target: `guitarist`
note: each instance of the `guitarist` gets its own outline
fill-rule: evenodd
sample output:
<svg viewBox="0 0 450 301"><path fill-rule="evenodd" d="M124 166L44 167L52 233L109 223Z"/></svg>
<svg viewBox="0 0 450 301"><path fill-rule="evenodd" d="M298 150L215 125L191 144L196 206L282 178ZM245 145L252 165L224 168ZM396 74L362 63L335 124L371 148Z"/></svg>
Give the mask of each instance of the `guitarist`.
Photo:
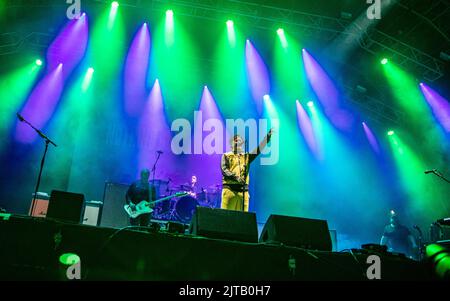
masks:
<svg viewBox="0 0 450 301"><path fill-rule="evenodd" d="M126 203L131 206L132 209L134 209L136 205L143 201L151 202L155 200L156 196L156 191L154 186L149 184L149 180L150 172L148 169L143 169L140 174L140 179L131 184L126 194ZM130 224L133 226L141 226L146 227L149 223L151 214L141 214L140 216L134 219L130 217ZM151 208L155 207L151 204Z"/></svg>

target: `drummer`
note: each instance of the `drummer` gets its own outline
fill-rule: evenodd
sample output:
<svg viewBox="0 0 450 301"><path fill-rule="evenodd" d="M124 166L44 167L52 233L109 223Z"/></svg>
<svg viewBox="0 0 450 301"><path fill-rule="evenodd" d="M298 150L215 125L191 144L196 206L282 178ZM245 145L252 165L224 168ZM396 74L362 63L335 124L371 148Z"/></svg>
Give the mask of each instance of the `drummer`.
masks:
<svg viewBox="0 0 450 301"><path fill-rule="evenodd" d="M187 184L183 185L184 188L189 195L195 198L197 197L197 177L196 175L192 175L190 184Z"/></svg>
<svg viewBox="0 0 450 301"><path fill-rule="evenodd" d="M189 186L189 191L193 194L191 195L195 198L197 195L197 177L196 175L192 175L191 180L191 184Z"/></svg>
<svg viewBox="0 0 450 301"><path fill-rule="evenodd" d="M206 190L202 187L200 188L198 185L198 179L196 175L192 175L190 184L188 184L182 185L183 189L192 197L196 199L199 203L201 205L207 205L207 194Z"/></svg>

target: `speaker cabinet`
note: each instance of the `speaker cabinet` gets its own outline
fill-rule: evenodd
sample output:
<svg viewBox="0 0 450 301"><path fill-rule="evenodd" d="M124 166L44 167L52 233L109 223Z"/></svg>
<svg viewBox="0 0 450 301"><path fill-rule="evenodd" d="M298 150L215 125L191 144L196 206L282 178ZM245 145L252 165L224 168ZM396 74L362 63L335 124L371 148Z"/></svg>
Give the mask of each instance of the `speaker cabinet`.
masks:
<svg viewBox="0 0 450 301"><path fill-rule="evenodd" d="M203 207L197 207L190 225L190 233L196 235L210 238L223 239L247 242L257 243L258 239L258 233L255 213L218 209Z"/></svg>
<svg viewBox="0 0 450 301"><path fill-rule="evenodd" d="M129 226L129 219L126 213L123 208L126 203L126 195L129 185L109 182L106 182L105 185L103 201L103 210L102 214L101 223L100 223L102 227L108 227L121 228Z"/></svg>
<svg viewBox="0 0 450 301"><path fill-rule="evenodd" d="M83 224L88 225L95 226L99 226L100 224L103 202L91 201L85 203L83 218Z"/></svg>
<svg viewBox="0 0 450 301"><path fill-rule="evenodd" d="M48 209L46 217L63 221L67 222L80 223L81 219L84 202L84 195L75 193L53 190L50 197Z"/></svg>
<svg viewBox="0 0 450 301"><path fill-rule="evenodd" d="M33 199L32 199L29 211L29 216L37 217L41 217L45 218L47 214L49 204L49 200L43 198L39 196L38 197L35 201L34 199L34 205L33 203Z"/></svg>
<svg viewBox="0 0 450 301"><path fill-rule="evenodd" d="M267 221L260 236L260 242L275 243L281 243L286 245L308 249L326 251L332 251L332 243L328 226L327 221L295 217L276 215L271 215Z"/></svg>

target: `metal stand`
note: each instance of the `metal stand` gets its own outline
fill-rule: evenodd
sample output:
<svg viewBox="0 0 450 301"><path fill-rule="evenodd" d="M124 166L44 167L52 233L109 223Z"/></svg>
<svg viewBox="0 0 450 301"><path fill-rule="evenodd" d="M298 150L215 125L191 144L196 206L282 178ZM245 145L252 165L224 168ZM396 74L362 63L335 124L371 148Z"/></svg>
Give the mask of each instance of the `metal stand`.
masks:
<svg viewBox="0 0 450 301"><path fill-rule="evenodd" d="M154 187L155 176L156 170L156 166L159 160L162 153L162 151L157 151L157 155L158 154L154 164L152 168L152 184Z"/></svg>
<svg viewBox="0 0 450 301"><path fill-rule="evenodd" d="M248 151L247 142L245 139L244 148L244 179L242 185L242 195L243 193L242 202L242 211L246 210L245 209L245 191L247 180L247 164L246 159L248 155L249 157Z"/></svg>
<svg viewBox="0 0 450 301"><path fill-rule="evenodd" d="M51 144L55 147L57 147L57 145L43 133L32 125L32 124L25 119L19 114L17 112L17 116L20 121L25 123L29 125L32 129L36 131L39 136L45 141L45 148L43 156L41 160L40 168L36 185L35 189L32 203L31 214L33 214L36 200L41 180L42 173L44 166L46 156L48 149L49 144Z"/></svg>
<svg viewBox="0 0 450 301"><path fill-rule="evenodd" d="M448 183L450 183L450 180L446 179L437 169L434 169L428 173L431 173L439 177L443 180ZM424 172L427 173L429 172Z"/></svg>

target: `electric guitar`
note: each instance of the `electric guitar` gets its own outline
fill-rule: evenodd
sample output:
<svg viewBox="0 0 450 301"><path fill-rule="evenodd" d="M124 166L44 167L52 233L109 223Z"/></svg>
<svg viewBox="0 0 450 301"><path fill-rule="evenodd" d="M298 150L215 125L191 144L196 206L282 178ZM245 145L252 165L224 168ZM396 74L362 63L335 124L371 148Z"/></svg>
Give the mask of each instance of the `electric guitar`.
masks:
<svg viewBox="0 0 450 301"><path fill-rule="evenodd" d="M152 202L142 201L136 205L135 204L135 208L130 208L132 207L128 204L124 206L124 209L128 215L132 218L136 218L143 214L149 214L153 212L154 211L150 206L157 203L176 197L186 196L189 193L185 192L178 192L178 193L162 198Z"/></svg>

